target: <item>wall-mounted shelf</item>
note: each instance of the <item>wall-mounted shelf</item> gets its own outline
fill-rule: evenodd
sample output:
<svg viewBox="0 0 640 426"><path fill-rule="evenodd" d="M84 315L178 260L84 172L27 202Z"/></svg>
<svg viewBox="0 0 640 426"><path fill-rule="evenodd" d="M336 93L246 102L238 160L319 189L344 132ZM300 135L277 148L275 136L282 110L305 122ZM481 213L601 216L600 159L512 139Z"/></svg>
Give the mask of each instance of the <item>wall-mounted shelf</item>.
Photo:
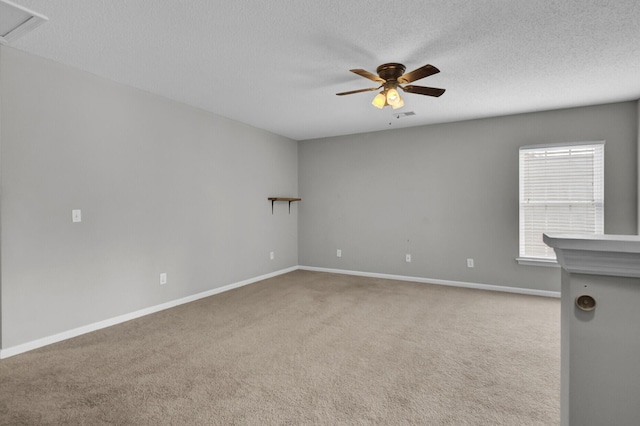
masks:
<svg viewBox="0 0 640 426"><path fill-rule="evenodd" d="M300 201L301 199L302 198L298 198L278 197L269 197L268 200L270 200L272 204L272 213L273 215L274 207L274 202L279 201L284 201L289 203L289 215L290 213L291 202Z"/></svg>

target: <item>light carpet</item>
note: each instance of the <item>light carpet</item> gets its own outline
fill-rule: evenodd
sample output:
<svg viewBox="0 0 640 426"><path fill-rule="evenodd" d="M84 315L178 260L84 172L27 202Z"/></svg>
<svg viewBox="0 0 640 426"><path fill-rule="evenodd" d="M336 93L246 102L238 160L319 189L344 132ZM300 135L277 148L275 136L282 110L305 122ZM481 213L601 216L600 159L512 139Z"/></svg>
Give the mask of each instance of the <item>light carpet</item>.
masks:
<svg viewBox="0 0 640 426"><path fill-rule="evenodd" d="M336 424L503 425L559 425L560 304L558 299L299 270L0 361L0 425L102 425L243 425Z"/></svg>

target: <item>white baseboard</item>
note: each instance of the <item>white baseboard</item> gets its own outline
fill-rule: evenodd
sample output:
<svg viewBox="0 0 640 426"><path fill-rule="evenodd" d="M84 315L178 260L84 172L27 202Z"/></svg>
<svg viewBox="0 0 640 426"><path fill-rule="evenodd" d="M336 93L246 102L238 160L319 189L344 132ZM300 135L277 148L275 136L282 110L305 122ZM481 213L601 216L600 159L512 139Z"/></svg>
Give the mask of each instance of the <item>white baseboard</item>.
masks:
<svg viewBox="0 0 640 426"><path fill-rule="evenodd" d="M213 289L207 291L140 310L80 327L50 336L15 346L4 349L0 349L0 360L45 346L85 334L128 321L134 319L197 300L237 288L273 277L297 270L297 266L288 268Z"/></svg>
<svg viewBox="0 0 640 426"><path fill-rule="evenodd" d="M172 301L108 319L22 344L4 349L0 349L0 359L6 358L55 343L118 324L167 309L237 288L260 281L297 270L303 270L360 276L441 285L521 294L547 297L560 298L560 292L474 283L417 277L347 270L305 266L295 266L245 280Z"/></svg>
<svg viewBox="0 0 640 426"><path fill-rule="evenodd" d="M405 281L467 288L513 293L528 295L540 296L556 298L560 298L560 292L513 287L502 286L446 280L407 276L365 272L348 270L335 269L305 266L299 266L298 269L302 270L343 274L367 277Z"/></svg>

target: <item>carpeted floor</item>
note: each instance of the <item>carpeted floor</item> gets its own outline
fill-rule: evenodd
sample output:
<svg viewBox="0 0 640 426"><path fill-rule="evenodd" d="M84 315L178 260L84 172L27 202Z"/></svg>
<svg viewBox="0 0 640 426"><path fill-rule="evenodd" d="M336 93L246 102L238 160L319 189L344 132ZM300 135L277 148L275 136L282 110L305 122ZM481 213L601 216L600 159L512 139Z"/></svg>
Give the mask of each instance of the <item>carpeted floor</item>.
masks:
<svg viewBox="0 0 640 426"><path fill-rule="evenodd" d="M297 271L0 361L0 424L5 425L164 425L367 424L476 425L559 425L560 303L555 299L305 271Z"/></svg>

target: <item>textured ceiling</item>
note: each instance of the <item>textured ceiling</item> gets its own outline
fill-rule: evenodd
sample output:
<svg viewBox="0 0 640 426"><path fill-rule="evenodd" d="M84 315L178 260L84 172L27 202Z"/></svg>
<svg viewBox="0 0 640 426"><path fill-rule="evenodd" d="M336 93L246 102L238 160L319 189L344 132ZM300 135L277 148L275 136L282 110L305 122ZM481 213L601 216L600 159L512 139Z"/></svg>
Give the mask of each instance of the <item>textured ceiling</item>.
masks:
<svg viewBox="0 0 640 426"><path fill-rule="evenodd" d="M49 21L17 41L12 46L121 83L148 91L297 140L526 112L638 99L640 95L640 2L636 0L485 0L481 1L375 0L242 0L234 1L190 0L12 0L48 17ZM394 111L389 107L379 110L370 105L375 91L339 97L334 93L375 86L372 82L347 71L353 67L373 71L384 62L401 62L410 70L430 62L442 72L414 83L448 89L440 99L406 93L404 108ZM415 111L415 116L396 119L393 113Z"/></svg>

